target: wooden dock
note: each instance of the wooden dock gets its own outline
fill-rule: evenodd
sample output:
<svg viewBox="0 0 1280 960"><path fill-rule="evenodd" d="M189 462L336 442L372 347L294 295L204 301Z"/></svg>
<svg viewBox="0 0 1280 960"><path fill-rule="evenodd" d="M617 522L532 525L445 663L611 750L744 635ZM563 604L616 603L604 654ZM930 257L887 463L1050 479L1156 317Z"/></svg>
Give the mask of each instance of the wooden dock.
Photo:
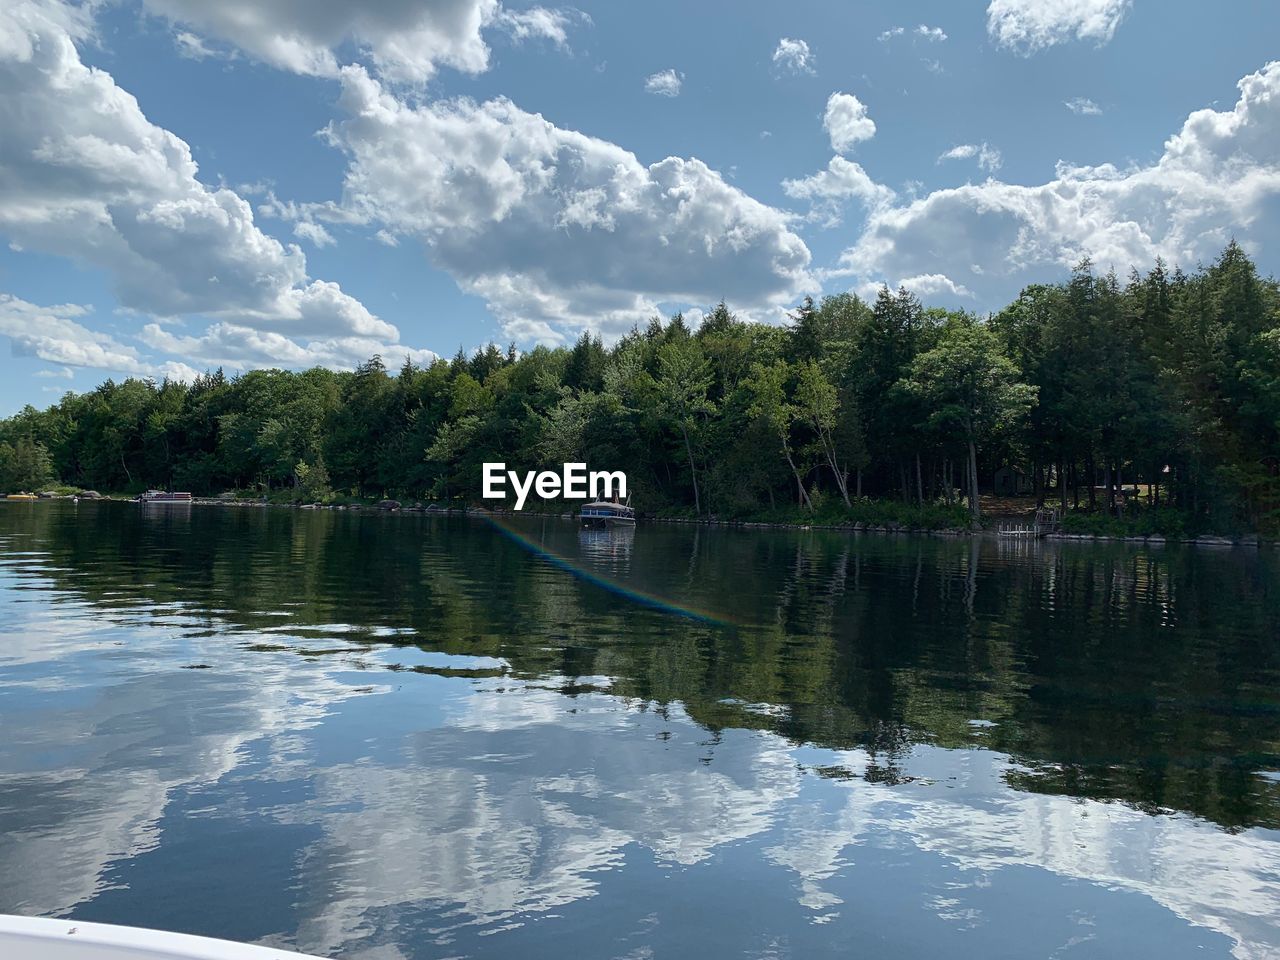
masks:
<svg viewBox="0 0 1280 960"><path fill-rule="evenodd" d="M1060 520L1058 510L1049 508L1038 509L1032 523L1001 521L998 527L997 534L1002 537L1027 538L1038 538L1060 531Z"/></svg>

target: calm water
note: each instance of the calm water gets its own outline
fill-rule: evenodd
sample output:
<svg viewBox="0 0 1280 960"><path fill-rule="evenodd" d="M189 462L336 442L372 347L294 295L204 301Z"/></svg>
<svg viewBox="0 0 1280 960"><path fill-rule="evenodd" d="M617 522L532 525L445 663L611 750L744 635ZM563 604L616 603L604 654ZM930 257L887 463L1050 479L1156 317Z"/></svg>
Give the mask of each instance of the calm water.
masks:
<svg viewBox="0 0 1280 960"><path fill-rule="evenodd" d="M281 945L341 958L952 957L1280 957L1280 571L1275 554L1086 544L1048 545L642 526L631 537L579 532L570 522L529 520L501 529L482 521L412 516L43 503L0 505L0 911L119 922Z"/></svg>

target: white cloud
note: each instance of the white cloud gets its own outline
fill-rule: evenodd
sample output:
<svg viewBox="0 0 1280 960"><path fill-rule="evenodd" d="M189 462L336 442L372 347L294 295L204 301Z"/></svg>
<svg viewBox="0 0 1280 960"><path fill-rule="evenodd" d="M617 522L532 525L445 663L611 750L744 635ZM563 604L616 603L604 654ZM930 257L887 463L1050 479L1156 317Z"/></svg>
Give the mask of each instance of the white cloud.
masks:
<svg viewBox="0 0 1280 960"><path fill-rule="evenodd" d="M499 11L497 0L441 0L424 3L402 0L363 5L327 0L313 3L293 0L266 5L250 0L220 0L216 4L198 0L144 0L145 9L169 20L228 41L256 59L298 73L335 76L340 64L333 50L349 41L368 55L379 70L400 80L422 81L430 77L441 63L472 74L488 68L488 49L481 36L482 25Z"/></svg>
<svg viewBox="0 0 1280 960"><path fill-rule="evenodd" d="M997 44L1026 55L1074 39L1095 41L1099 46L1108 43L1131 6L1131 0L991 0L987 12L987 30Z"/></svg>
<svg viewBox="0 0 1280 960"><path fill-rule="evenodd" d="M356 49L383 76L393 81L420 83L431 78L441 65L474 74L488 70L490 52L482 33L488 28L502 29L515 39L546 38L563 47L571 18L586 16L538 6L511 12L494 0L378 0L359 4L342 0L282 0L267 5L256 0L142 0L148 11L186 29L225 40L264 63L302 74L336 77L341 64L337 51L346 45Z"/></svg>
<svg viewBox="0 0 1280 960"><path fill-rule="evenodd" d="M855 143L872 138L876 131L876 125L868 116L866 107L855 95L839 92L831 93L827 103L823 121L823 125L830 138L832 149L839 153L846 153Z"/></svg>
<svg viewBox="0 0 1280 960"><path fill-rule="evenodd" d="M78 321L89 313L88 307L72 304L40 306L0 292L0 334L10 338L13 354L21 356L33 356L48 362L65 365L61 371L37 371L37 376L70 378L73 374L67 367L84 367L125 374L190 380L195 372L183 364L157 363L143 357L134 347L123 344L107 333L90 329Z"/></svg>
<svg viewBox="0 0 1280 960"><path fill-rule="evenodd" d="M830 160L827 168L806 178L783 181L782 186L785 194L793 199L808 200L811 205L809 219L832 228L840 223L840 211L844 201L855 198L869 208L892 202L895 196L894 191L886 186L874 182L861 166L840 156L835 156Z"/></svg>
<svg viewBox="0 0 1280 960"><path fill-rule="evenodd" d="M1079 115L1099 115L1103 112L1101 107L1089 98L1077 97L1063 102L1070 111Z"/></svg>
<svg viewBox="0 0 1280 960"><path fill-rule="evenodd" d="M516 11L500 8L492 21L493 26L503 29L516 41L531 39L545 39L561 47L567 46L569 24L577 17L590 23L590 18L584 13L537 7Z"/></svg>
<svg viewBox="0 0 1280 960"><path fill-rule="evenodd" d="M175 31L173 38L179 55L188 59L201 60L217 56L218 52L208 47L201 38L187 31Z"/></svg>
<svg viewBox="0 0 1280 960"><path fill-rule="evenodd" d="M419 363L429 362L437 356L433 352L385 343L375 338L353 336L324 338L301 342L277 333L219 321L197 336L176 334L156 323L146 324L139 333L139 340L156 350L197 359L204 366L218 366L239 370L271 366L302 367L322 366L334 369L348 369L378 353L389 366L399 366L407 357Z"/></svg>
<svg viewBox="0 0 1280 960"><path fill-rule="evenodd" d="M815 73L814 64L814 58L806 41L787 38L781 38L772 56L772 61L776 68L796 74L806 73L811 74Z"/></svg>
<svg viewBox="0 0 1280 960"><path fill-rule="evenodd" d="M645 79L645 91L649 93L669 97L676 97L680 94L684 75L672 69L668 69L653 74Z"/></svg>
<svg viewBox="0 0 1280 960"><path fill-rule="evenodd" d="M926 298L943 294L955 297L973 297L971 291L963 285L955 282L945 275L938 273L901 277L895 286L903 286L922 298Z"/></svg>
<svg viewBox="0 0 1280 960"><path fill-rule="evenodd" d="M808 283L809 250L787 226L788 216L749 197L699 160L670 157L648 166L617 145L556 126L502 98L479 104L465 99L410 105L395 97L359 66L344 69L341 106L347 117L328 128L328 139L350 156L344 187L345 213L395 234L417 236L427 243L434 262L451 273L463 288L485 297L511 336L554 341L585 326L614 332L651 317L660 302L709 303L727 295L745 310L777 308Z"/></svg>
<svg viewBox="0 0 1280 960"><path fill-rule="evenodd" d="M293 230L295 237L312 243L317 247L333 246L336 242L333 237L323 225L303 219L295 224Z"/></svg>
<svg viewBox="0 0 1280 960"><path fill-rule="evenodd" d="M946 32L941 27L934 27L924 24L920 24L910 30L911 36L928 42L942 42L948 39ZM908 28L901 26L895 26L880 33L877 38L879 42L885 43L907 34Z"/></svg>
<svg viewBox="0 0 1280 960"><path fill-rule="evenodd" d="M1002 153L984 141L980 144L966 144L958 145L946 151L939 156L937 162L941 163L948 160L963 159L976 159L978 167L984 171L993 172L1002 166Z"/></svg>
<svg viewBox="0 0 1280 960"><path fill-rule="evenodd" d="M202 315L245 326L272 330L285 336L366 338L395 343L399 332L334 284L309 278L302 249L284 245L257 228L250 205L232 189L201 184L187 143L147 120L136 101L104 71L83 65L74 44L89 37L87 9L29 0L0 8L0 165L0 231L24 248L52 252L107 270L123 308L156 316ZM83 345L88 354L65 362L125 370L139 358L89 337Z"/></svg>
<svg viewBox="0 0 1280 960"><path fill-rule="evenodd" d="M956 304L960 301L973 298L974 294L965 286L954 281L944 274L935 273L898 277L894 279L884 275L874 279L865 279L855 285L851 290L868 303L874 302L883 288L892 291L904 288L918 297L936 304L939 299ZM842 275L838 270L827 275L837 277Z"/></svg>
<svg viewBox="0 0 1280 960"><path fill-rule="evenodd" d="M66 304L43 307L6 294L0 294L0 333L10 338L14 355L37 357L48 362L80 367L90 367L128 373L148 373L150 369L134 348L121 344L108 334L91 330L77 321L90 312L85 306Z"/></svg>
<svg viewBox="0 0 1280 960"><path fill-rule="evenodd" d="M74 379L74 369L65 366L55 369L43 369L36 371L33 375L38 378L61 379Z"/></svg>
<svg viewBox="0 0 1280 960"><path fill-rule="evenodd" d="M913 276L940 273L962 283L987 305L998 305L1026 283L1057 277L1086 254L1103 268L1148 267L1157 257L1188 267L1212 258L1233 235L1251 246L1280 240L1271 216L1280 194L1280 61L1240 80L1240 98L1231 110L1196 110L1167 142L1159 159L1150 165L1121 168L1109 164L1079 167L1060 162L1053 179L1041 185L1010 184L994 180L941 190L904 204L873 209L857 242L843 253L837 273L856 277Z"/></svg>

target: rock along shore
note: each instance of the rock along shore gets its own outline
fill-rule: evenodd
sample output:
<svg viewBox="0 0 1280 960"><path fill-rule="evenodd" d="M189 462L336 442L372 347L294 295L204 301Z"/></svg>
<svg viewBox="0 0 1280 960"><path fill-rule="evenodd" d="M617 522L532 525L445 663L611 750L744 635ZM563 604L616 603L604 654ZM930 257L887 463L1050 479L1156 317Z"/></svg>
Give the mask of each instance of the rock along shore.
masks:
<svg viewBox="0 0 1280 960"><path fill-rule="evenodd" d="M404 502L388 499L369 504L271 503L261 499L246 499L197 497L190 501L192 505L231 508L272 508L367 513L399 513L444 516L532 516L575 520L574 512L517 512L509 509L465 508L420 502ZM683 517L644 517L641 522L751 529L800 530L823 530L884 535L909 535L945 538L980 538L1001 539L996 530L980 527L925 528L893 521L879 524L858 521L840 524L724 520L712 517L699 519ZM1180 538L1157 535L1141 536L1117 536L1087 533L1052 533L1039 539L1057 542L1077 541L1144 543L1151 546L1182 544L1219 548L1274 546L1276 542L1253 534L1231 537L1207 535ZM39 499L71 500L77 495L45 493ZM132 498L91 496L80 499L111 500L118 502L135 502Z"/></svg>

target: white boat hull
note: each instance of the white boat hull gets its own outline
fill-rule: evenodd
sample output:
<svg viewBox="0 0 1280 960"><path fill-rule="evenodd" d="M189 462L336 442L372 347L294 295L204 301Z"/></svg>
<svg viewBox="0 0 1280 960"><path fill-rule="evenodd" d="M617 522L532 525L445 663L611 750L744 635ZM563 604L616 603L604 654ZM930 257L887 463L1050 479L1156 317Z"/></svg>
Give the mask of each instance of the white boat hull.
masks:
<svg viewBox="0 0 1280 960"><path fill-rule="evenodd" d="M6 960L321 960L316 958L282 949L247 945L216 939L137 928L68 920L7 916L0 915L0 956Z"/></svg>

